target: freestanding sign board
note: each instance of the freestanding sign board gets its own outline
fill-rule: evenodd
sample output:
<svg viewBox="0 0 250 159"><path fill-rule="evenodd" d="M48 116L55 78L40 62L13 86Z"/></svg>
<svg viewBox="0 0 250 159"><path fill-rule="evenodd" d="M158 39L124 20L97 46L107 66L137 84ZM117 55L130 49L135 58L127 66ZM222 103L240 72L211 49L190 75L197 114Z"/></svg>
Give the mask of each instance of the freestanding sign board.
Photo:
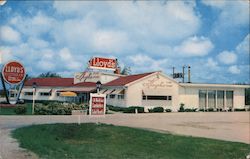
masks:
<svg viewBox="0 0 250 159"><path fill-rule="evenodd" d="M105 115L106 109L106 94L91 93L90 96L90 103L89 114L92 115Z"/></svg>
<svg viewBox="0 0 250 159"><path fill-rule="evenodd" d="M117 61L116 59L104 58L99 57L96 57L92 58L89 62L89 68L98 69L113 70L113 71L116 70L117 66Z"/></svg>
<svg viewBox="0 0 250 159"><path fill-rule="evenodd" d="M26 75L25 69L22 64L16 61L12 61L5 64L2 69L1 77L2 83L5 93L7 102L11 104L16 104L19 98L24 82ZM9 89L8 91L5 83L9 84Z"/></svg>
<svg viewBox="0 0 250 159"><path fill-rule="evenodd" d="M4 81L10 84L18 84L22 82L25 78L26 72L25 74L25 70L22 64L16 61L11 61L4 65L2 72L2 75L4 79Z"/></svg>

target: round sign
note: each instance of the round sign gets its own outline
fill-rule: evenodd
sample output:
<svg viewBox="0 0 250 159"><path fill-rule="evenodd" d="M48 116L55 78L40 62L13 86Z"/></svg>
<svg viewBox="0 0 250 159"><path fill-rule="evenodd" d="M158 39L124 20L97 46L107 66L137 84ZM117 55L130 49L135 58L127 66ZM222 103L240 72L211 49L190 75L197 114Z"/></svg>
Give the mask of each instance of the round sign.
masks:
<svg viewBox="0 0 250 159"><path fill-rule="evenodd" d="M4 79L4 81L10 84L18 84L24 80L26 73L24 68L22 64L16 61L11 61L4 65L2 72L2 75Z"/></svg>

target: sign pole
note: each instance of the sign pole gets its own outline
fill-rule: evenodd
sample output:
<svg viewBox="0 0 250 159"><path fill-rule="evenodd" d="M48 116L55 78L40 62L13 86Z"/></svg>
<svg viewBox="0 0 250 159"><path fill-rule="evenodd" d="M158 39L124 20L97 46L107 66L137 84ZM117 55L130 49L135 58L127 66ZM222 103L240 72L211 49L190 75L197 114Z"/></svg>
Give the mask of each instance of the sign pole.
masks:
<svg viewBox="0 0 250 159"><path fill-rule="evenodd" d="M1 77L2 85L4 89L4 93L6 98L7 103L9 103L9 100L8 95L4 81L2 74L0 75Z"/></svg>

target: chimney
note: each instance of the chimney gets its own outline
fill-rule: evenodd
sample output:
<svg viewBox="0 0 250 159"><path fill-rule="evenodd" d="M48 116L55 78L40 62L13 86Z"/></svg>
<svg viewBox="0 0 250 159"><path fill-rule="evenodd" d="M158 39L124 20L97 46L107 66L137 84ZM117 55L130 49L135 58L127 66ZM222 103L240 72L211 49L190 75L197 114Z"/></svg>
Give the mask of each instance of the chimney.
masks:
<svg viewBox="0 0 250 159"><path fill-rule="evenodd" d="M191 73L190 68L192 67L188 66L188 83L191 83Z"/></svg>
<svg viewBox="0 0 250 159"><path fill-rule="evenodd" d="M116 74L120 74L121 72L120 66L119 68L118 66L114 72Z"/></svg>

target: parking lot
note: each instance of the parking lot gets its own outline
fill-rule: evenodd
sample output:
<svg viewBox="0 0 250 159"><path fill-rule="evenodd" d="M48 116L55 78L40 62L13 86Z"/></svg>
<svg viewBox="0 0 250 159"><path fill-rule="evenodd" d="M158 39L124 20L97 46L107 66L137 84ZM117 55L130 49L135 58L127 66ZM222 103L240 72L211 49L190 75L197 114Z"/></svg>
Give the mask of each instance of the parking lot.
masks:
<svg viewBox="0 0 250 159"><path fill-rule="evenodd" d="M91 116L80 116L76 115L68 116L0 116L0 158L16 158L16 156L12 156L19 154L17 158L27 158L27 154L28 155L31 155L18 148L18 144L10 136L10 131L16 128L20 127L34 124L55 123L74 123L99 122L103 123L147 129L164 133L169 133L193 136L210 138L222 140L239 142L246 143L250 144L250 112L186 112L184 113L155 113L133 114L109 114L101 117ZM28 157L32 159L32 156Z"/></svg>

